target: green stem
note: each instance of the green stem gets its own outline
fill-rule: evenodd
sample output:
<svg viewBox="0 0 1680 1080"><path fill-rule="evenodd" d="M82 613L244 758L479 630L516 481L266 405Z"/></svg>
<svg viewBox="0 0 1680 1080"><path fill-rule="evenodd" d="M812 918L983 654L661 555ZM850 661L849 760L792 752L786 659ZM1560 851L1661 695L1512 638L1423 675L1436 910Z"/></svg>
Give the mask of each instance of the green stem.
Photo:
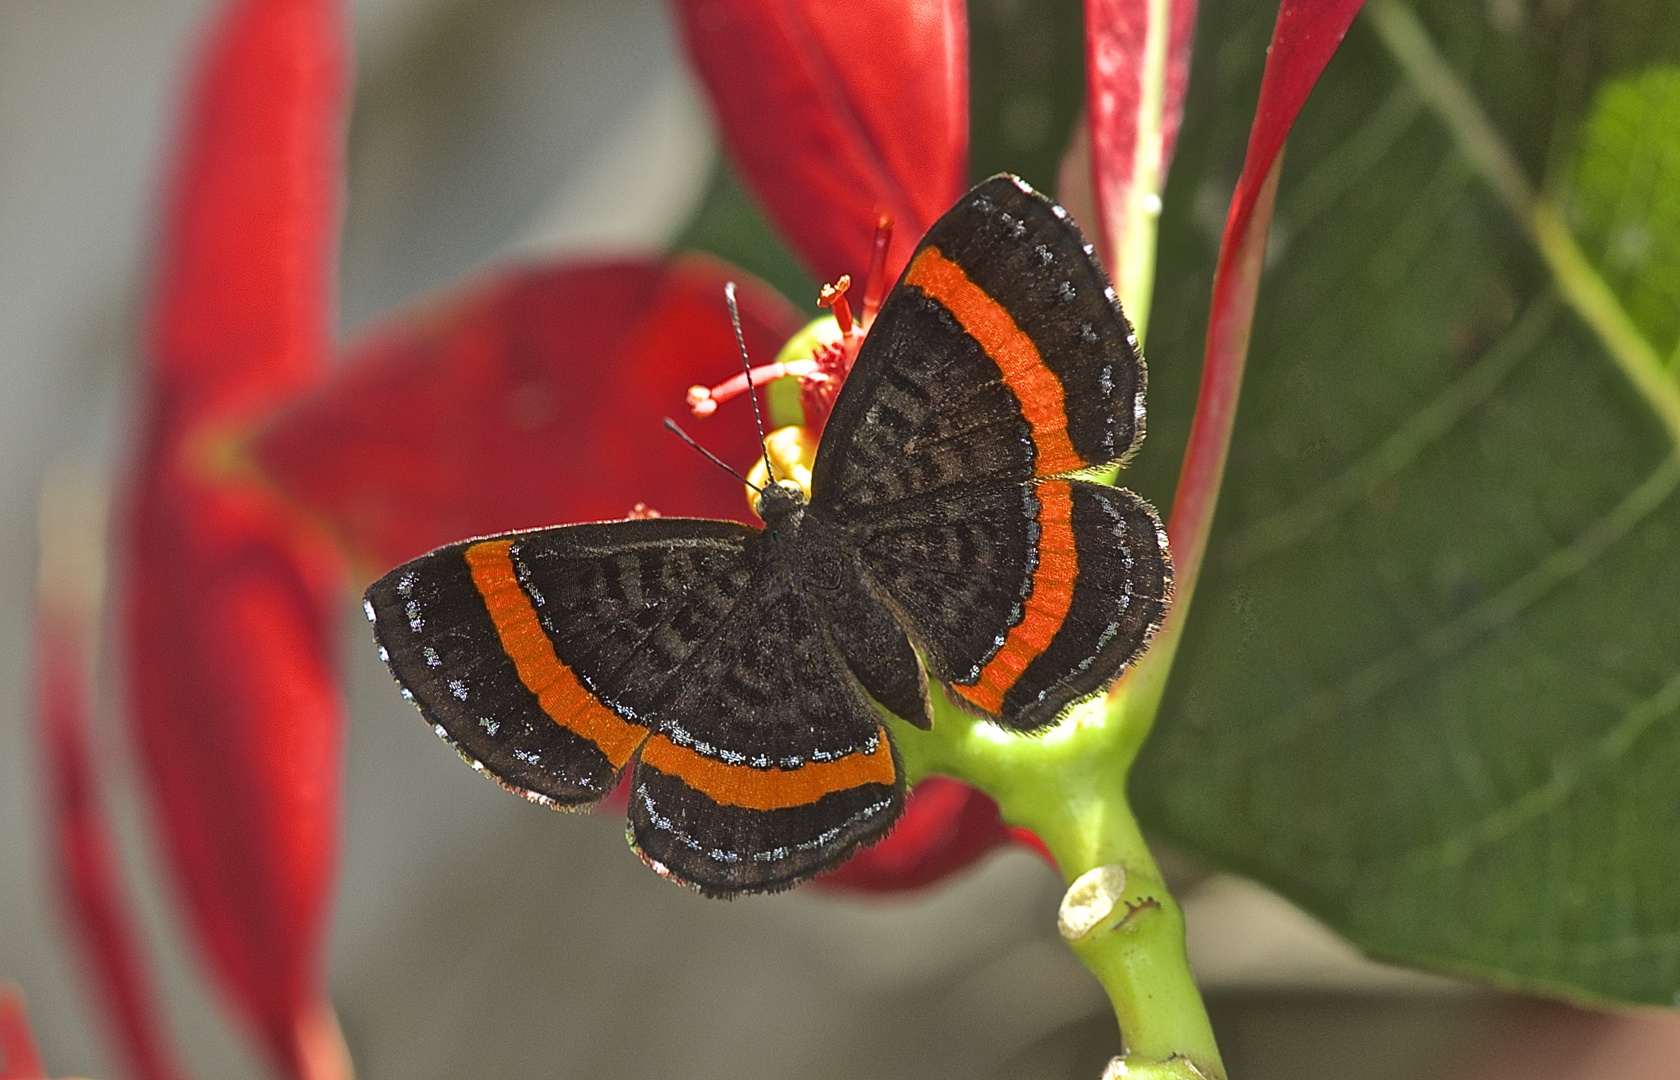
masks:
<svg viewBox="0 0 1680 1080"><path fill-rule="evenodd" d="M1158 687L1138 687L1146 692L1123 692L1077 706L1044 735L1022 738L961 710L936 691L934 731L924 732L894 720L894 734L911 778L937 773L967 781L996 797L1004 820L1033 831L1047 845L1070 888L1060 920L1063 936L1107 991L1123 1033L1126 1076L1164 1080L1225 1077L1217 1045L1187 960L1182 910L1170 895L1127 801L1124 783L1160 703Z"/></svg>

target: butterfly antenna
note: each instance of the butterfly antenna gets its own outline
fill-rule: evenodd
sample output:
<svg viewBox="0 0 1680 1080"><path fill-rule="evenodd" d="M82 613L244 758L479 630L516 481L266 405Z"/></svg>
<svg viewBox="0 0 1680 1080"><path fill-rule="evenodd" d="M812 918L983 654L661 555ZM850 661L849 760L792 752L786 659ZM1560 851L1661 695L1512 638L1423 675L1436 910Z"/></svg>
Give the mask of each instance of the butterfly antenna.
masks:
<svg viewBox="0 0 1680 1080"><path fill-rule="evenodd" d="M752 373L737 303L735 282L725 283L725 295L747 382L747 391L752 401L757 429L760 439L769 480L773 484L777 480L771 460L755 386L752 381Z"/></svg>
<svg viewBox="0 0 1680 1080"><path fill-rule="evenodd" d="M675 421L666 416L663 421L664 426L679 437L691 447L741 481L754 491L763 494L763 489L753 483L714 454L702 446L678 426Z"/></svg>

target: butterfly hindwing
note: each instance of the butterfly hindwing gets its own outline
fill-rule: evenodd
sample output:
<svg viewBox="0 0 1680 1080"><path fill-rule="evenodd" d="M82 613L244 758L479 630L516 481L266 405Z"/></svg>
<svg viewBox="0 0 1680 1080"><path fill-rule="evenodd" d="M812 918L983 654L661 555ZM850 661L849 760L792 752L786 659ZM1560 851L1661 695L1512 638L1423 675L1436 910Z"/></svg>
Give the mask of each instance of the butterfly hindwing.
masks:
<svg viewBox="0 0 1680 1080"><path fill-rule="evenodd" d="M663 874L713 895L784 889L841 860L853 849L881 837L901 812L905 782L889 737L818 612L801 593L768 573L745 589L747 597L674 678L658 706L659 722L632 775L630 817L633 841L645 859Z"/></svg>
<svg viewBox="0 0 1680 1080"><path fill-rule="evenodd" d="M1012 177L996 177L974 188L927 233L874 323L830 417L813 473L813 511L842 524L875 585L903 617L935 674L967 705L1021 731L1047 726L1061 708L1108 685L1157 627L1170 587L1170 567L1154 512L1136 496L1065 478L1067 473L1127 458L1142 437L1145 372L1134 335L1093 252L1062 210ZM1127 523L1127 555L1115 554L1112 513Z"/></svg>
<svg viewBox="0 0 1680 1080"><path fill-rule="evenodd" d="M1031 731L1050 724L1066 706L1103 690L1148 642L1164 616L1173 583L1165 533L1151 506L1129 491L1074 479L1051 479L1030 486L1037 520L1034 563L1021 617L1010 624L977 672L952 681L951 689L960 700L1012 728Z"/></svg>
<svg viewBox="0 0 1680 1080"><path fill-rule="evenodd" d="M891 514L861 516L852 531L865 572L895 604L900 616L922 646L932 672L943 681L972 681L997 647L997 638L1024 614L1024 604L1034 584L1030 559L1036 542L1038 505L1030 483L967 484L899 503Z"/></svg>
<svg viewBox="0 0 1680 1080"><path fill-rule="evenodd" d="M369 588L365 602L383 655L400 684L435 728L471 761L516 793L555 806L582 806L601 799L650 733L643 712L715 622L730 610L750 572L750 550L758 534L736 523L657 519L537 530L450 545L394 570Z"/></svg>

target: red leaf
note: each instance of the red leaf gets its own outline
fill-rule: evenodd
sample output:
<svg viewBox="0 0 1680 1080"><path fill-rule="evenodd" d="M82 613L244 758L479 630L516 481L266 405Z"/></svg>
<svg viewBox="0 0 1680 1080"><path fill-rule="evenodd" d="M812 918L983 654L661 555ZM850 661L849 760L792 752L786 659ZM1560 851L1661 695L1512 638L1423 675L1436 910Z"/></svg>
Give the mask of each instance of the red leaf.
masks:
<svg viewBox="0 0 1680 1080"><path fill-rule="evenodd" d="M336 0L235 0L213 30L192 87L167 209L144 375L148 402L124 531L124 630L131 719L174 876L195 936L227 995L277 1064L293 1077L328 1078L348 1071L324 1005L323 968L337 843L342 717L332 669L343 574L335 550L239 468L227 434L318 378L327 360L344 83L343 14Z"/></svg>
<svg viewBox="0 0 1680 1080"><path fill-rule="evenodd" d="M1159 196L1176 141L1188 77L1196 7L1195 0L1168 0L1163 13L1149 0L1085 0L1087 103L1093 189L1104 260L1118 283L1122 262L1118 256L1131 193L1138 180L1150 181ZM1139 145L1140 112L1150 99L1150 30L1157 34L1162 56L1159 137ZM1150 27L1151 13L1164 14L1164 26Z"/></svg>
<svg viewBox="0 0 1680 1080"><path fill-rule="evenodd" d="M91 723L92 664L103 588L101 499L89 493L75 493L73 484L50 482L43 499L41 564L35 635L34 696L53 853L68 927L79 940L102 1011L127 1074L146 1080L164 1080L185 1075L158 1012L159 999L134 921L116 844L102 801Z"/></svg>
<svg viewBox="0 0 1680 1080"><path fill-rule="evenodd" d="M252 448L263 468L293 498L321 517L380 570L462 537L567 521L622 518L640 501L661 513L745 519L749 514L742 485L660 428L662 416L684 416L687 387L717 381L741 370L722 285L734 276L750 355L768 360L797 328L797 316L781 297L713 259L689 257L673 261L562 264L503 273L445 305L399 320L360 343L326 385L278 418ZM743 471L758 456L757 433L744 401L710 419L685 425L703 444Z"/></svg>
<svg viewBox="0 0 1680 1080"><path fill-rule="evenodd" d="M1363 5L1364 0L1282 0L1269 50L1245 161L1234 192L1220 252L1220 270L1224 270L1235 256L1241 235L1246 232L1262 186L1308 96Z"/></svg>
<svg viewBox="0 0 1680 1080"><path fill-rule="evenodd" d="M1174 554L1176 587L1180 599L1169 616L1169 627L1182 623L1207 543L1234 420L1284 141L1307 97L1361 7L1364 0L1283 0L1270 47L1244 165L1233 195L1216 268L1201 386L1168 528ZM1171 649L1152 650L1170 660Z"/></svg>
<svg viewBox="0 0 1680 1080"><path fill-rule="evenodd" d="M676 8L691 59L709 91L725 143L748 186L820 281L833 281L845 272L862 281L879 215L888 214L896 224L887 280L895 280L916 241L968 186L967 12L961 0L858 0L843 4L811 0L677 0Z"/></svg>
<svg viewBox="0 0 1680 1080"><path fill-rule="evenodd" d="M867 892L899 891L924 887L972 864L991 849L1011 837L1012 831L1001 821L996 803L980 790L948 777L932 776L918 784L908 798L904 813L885 840L856 854L838 868L816 880L823 886Z"/></svg>
<svg viewBox="0 0 1680 1080"><path fill-rule="evenodd" d="M0 1080L46 1080L45 1066L31 1029L21 995L13 985L0 983Z"/></svg>

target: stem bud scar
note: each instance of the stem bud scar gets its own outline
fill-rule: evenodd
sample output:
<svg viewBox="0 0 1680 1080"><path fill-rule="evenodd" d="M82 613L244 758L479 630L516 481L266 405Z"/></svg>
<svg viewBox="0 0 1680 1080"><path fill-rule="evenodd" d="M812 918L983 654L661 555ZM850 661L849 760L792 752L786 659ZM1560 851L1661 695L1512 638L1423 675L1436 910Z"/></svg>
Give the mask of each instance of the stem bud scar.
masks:
<svg viewBox="0 0 1680 1080"><path fill-rule="evenodd" d="M1113 864L1097 867L1082 874L1068 887L1060 906L1057 923L1060 934L1066 941L1075 942L1084 938L1110 915L1124 894L1127 878L1125 866Z"/></svg>

